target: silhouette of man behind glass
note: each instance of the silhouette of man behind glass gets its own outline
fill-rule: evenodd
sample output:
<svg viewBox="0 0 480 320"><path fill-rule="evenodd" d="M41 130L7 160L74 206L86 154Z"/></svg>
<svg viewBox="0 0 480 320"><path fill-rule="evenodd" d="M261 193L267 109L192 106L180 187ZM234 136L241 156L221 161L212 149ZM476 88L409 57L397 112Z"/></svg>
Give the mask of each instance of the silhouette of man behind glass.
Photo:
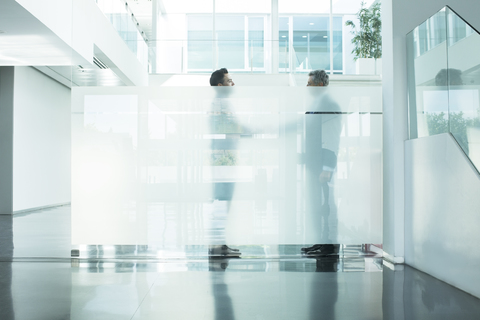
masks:
<svg viewBox="0 0 480 320"><path fill-rule="evenodd" d="M238 121L236 121L235 116L228 103L224 98L228 97L228 92L222 90L217 92L217 96L212 106L211 114L209 118L210 122L210 129L212 134L225 134L225 139L212 139L211 147L211 151L213 155L220 150L223 150L224 154L229 153L232 157L236 157L232 151L237 150L238 137L238 132L233 132L238 126ZM234 190L234 183L222 183L217 181L213 181L213 198L214 202L221 200L227 201L226 215L230 208ZM209 247L209 257L237 257L241 255L238 249L229 248L226 244L211 244ZM210 86L235 86L232 78L225 67L212 73L210 80Z"/></svg>
<svg viewBox="0 0 480 320"><path fill-rule="evenodd" d="M340 109L337 103L332 100L327 94L321 93L311 110L306 112L305 121L305 152L306 184L306 202L307 230L307 238L312 238L319 239L321 242L310 247L301 248L302 252L308 255L328 255L334 253L338 253L338 246L331 243L336 236L331 233L329 219L331 211L330 204L330 182L337 164L337 157L334 151L330 149L338 150L339 139L341 131L341 122ZM316 70L309 73L307 86L318 86L323 87L329 85L329 75L323 70ZM325 125L329 124L329 131L325 132ZM308 234L312 229L317 234L311 235ZM328 144L329 148L324 147L324 144ZM327 133L328 137L323 136Z"/></svg>

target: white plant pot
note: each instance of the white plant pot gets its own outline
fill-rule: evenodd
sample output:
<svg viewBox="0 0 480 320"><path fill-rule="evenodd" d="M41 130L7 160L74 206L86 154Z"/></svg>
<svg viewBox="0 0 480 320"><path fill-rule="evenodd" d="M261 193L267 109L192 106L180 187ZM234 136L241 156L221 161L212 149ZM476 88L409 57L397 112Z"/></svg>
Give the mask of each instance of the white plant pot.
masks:
<svg viewBox="0 0 480 320"><path fill-rule="evenodd" d="M380 75L382 72L382 59L364 58L360 58L356 60L356 74L363 75Z"/></svg>

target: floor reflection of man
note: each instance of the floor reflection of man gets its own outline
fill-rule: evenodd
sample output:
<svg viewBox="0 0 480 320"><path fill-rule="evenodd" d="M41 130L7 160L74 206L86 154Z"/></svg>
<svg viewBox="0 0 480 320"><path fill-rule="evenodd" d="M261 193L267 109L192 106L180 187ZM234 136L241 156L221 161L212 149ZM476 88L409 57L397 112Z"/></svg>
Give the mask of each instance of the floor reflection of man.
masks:
<svg viewBox="0 0 480 320"><path fill-rule="evenodd" d="M310 297L311 300L310 305L310 312L309 319L336 319L335 314L336 305L338 298L338 277L337 277L339 257L337 256L316 257L316 268L315 272L324 273L328 273L326 274L316 275L317 281L322 283L324 285L319 285L313 282Z"/></svg>
<svg viewBox="0 0 480 320"><path fill-rule="evenodd" d="M330 192L330 185L337 163L337 156L341 126L341 120L340 109L337 103L324 93L318 93L318 97L314 104L305 116L305 148L304 161L306 172L306 235L308 240L314 239L319 242L315 245L301 249L303 253L310 255L327 255L338 252L338 245L333 244L337 237L330 227L331 214L333 205ZM316 70L309 73L307 87L315 86L324 87L329 85L329 75L323 70Z"/></svg>
<svg viewBox="0 0 480 320"><path fill-rule="evenodd" d="M226 99L229 95L229 91L223 90L219 90L215 99L209 116L210 128L212 134L224 134L226 139L218 139L212 138L211 148L212 156L219 152L223 152L224 157L227 154L234 158L239 138L238 125L234 113ZM235 182L225 182L215 181L215 168L213 168L213 204L213 214L218 211L227 217L231 203L235 186ZM233 257L237 257L241 255L238 249L231 248L226 245L226 237L219 235L222 240L217 239L209 245L209 256L217 256L221 257L226 256ZM234 86L235 84L231 76L226 68L222 68L212 73L210 80L210 85L219 87L226 86ZM218 230L220 233L225 231L226 225L225 216L223 225L217 225L214 229ZM222 206L221 201L226 202L226 205ZM220 241L225 241L222 243L217 243ZM219 220L215 222L219 224Z"/></svg>
<svg viewBox="0 0 480 320"><path fill-rule="evenodd" d="M229 294L228 289L228 285L225 280L225 270L227 269L229 262L229 258L216 257L218 258L209 258L209 268L211 280L212 287L212 291L214 302L214 311L216 320L231 320L235 319L233 305L232 300Z"/></svg>

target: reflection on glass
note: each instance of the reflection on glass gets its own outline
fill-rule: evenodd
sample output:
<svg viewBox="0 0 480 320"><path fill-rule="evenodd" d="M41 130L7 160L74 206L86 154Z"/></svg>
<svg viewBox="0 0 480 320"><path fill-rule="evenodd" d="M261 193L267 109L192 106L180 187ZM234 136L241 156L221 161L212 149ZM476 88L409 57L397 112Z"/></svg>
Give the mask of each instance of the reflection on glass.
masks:
<svg viewBox="0 0 480 320"><path fill-rule="evenodd" d="M466 23L454 12L447 7L447 37L449 40L447 55L449 68L447 72L449 96L448 100L449 110L449 127L450 131L456 140L478 169L480 168L480 107L479 90L480 78L477 71L480 67L480 61L473 52L477 52L480 47L480 36L477 32L473 33L473 29ZM466 59L465 52L471 52L472 56Z"/></svg>
<svg viewBox="0 0 480 320"><path fill-rule="evenodd" d="M480 66L480 61L474 54L466 57L464 53L477 52L480 47L480 36L454 12L447 6L414 30L408 35L409 89L410 137L414 138L450 132L478 169L480 165L480 124L479 113L480 109L479 88L480 79L477 71Z"/></svg>
<svg viewBox="0 0 480 320"><path fill-rule="evenodd" d="M409 45L408 55L411 62L409 65L409 91L412 93L409 95L410 113L410 127L411 137L421 137L448 132L448 87L446 81L446 72L442 78L441 70L447 70L446 52L445 19L445 11L441 10L407 35ZM440 29L431 29L426 26L436 26ZM433 42L437 44L435 48L432 47Z"/></svg>

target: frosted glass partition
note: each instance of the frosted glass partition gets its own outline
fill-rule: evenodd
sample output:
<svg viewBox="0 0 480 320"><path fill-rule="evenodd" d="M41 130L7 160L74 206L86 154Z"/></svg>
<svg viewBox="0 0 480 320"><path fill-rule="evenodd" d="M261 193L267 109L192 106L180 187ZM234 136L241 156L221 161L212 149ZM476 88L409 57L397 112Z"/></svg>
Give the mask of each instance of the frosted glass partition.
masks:
<svg viewBox="0 0 480 320"><path fill-rule="evenodd" d="M382 243L381 178L382 115L380 86L358 87L241 87L73 88L72 133L73 144L72 165L72 245L201 245L226 242L230 244L277 244L340 243L345 244Z"/></svg>
<svg viewBox="0 0 480 320"><path fill-rule="evenodd" d="M480 58L477 53L480 49L480 35L447 6L407 35L409 75L409 87L410 138L415 138L450 132L476 167L480 169L480 119L479 115L480 105L479 93L480 89L480 77L478 71L480 67Z"/></svg>

